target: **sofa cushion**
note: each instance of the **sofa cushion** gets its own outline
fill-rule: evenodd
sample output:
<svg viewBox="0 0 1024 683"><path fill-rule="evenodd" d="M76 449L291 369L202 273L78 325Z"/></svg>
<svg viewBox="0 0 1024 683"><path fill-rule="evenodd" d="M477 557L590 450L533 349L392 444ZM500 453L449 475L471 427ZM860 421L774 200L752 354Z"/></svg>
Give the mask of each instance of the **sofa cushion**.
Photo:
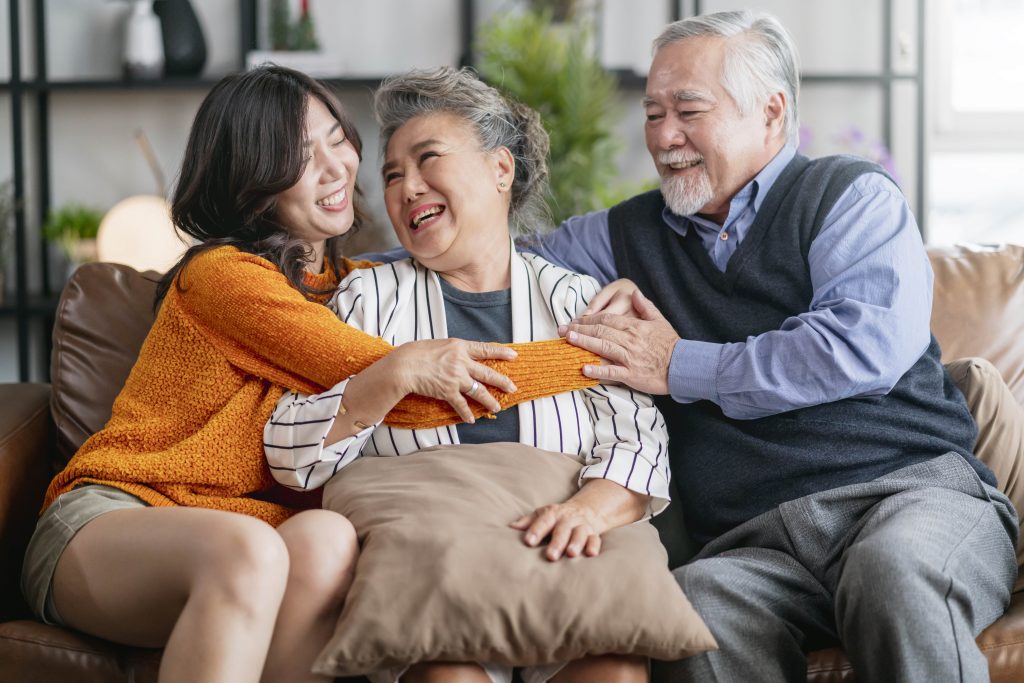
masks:
<svg viewBox="0 0 1024 683"><path fill-rule="evenodd" d="M409 456L362 458L347 467L325 488L324 505L347 516L358 531L361 547L355 578L333 637L320 655L315 670L324 674L349 675L437 660L490 662L502 664L544 664L571 660L587 654L632 653L672 660L715 647L714 640L672 577L655 529L646 522L607 531L600 556L547 561L541 548L528 548L508 523L542 505L568 499L576 491L579 463L572 457L511 443L472 446L433 447Z"/></svg>
<svg viewBox="0 0 1024 683"><path fill-rule="evenodd" d="M1020 683L1024 670L1024 594L1016 594L1011 597L1010 605L1006 614L982 632L976 640L989 665L990 683ZM834 647L811 652L808 656L808 683L856 683L857 679L842 648Z"/></svg>
<svg viewBox="0 0 1024 683"><path fill-rule="evenodd" d="M155 317L154 296L159 274L154 272L140 273L127 266L110 263L88 263L77 268L64 288L57 310L53 333L53 352L51 362L51 409L56 429L58 468L62 467L87 438L104 426L110 417L113 402L126 380Z"/></svg>
<svg viewBox="0 0 1024 683"><path fill-rule="evenodd" d="M980 357L987 359L997 368L1019 403L1024 404L1024 311L1024 246L1008 245L989 247L978 245L963 245L949 248L932 248L928 251L935 276L932 316L932 329L942 348L944 362L959 358Z"/></svg>
<svg viewBox="0 0 1024 683"><path fill-rule="evenodd" d="M50 387L44 384L0 384L0 464L0 597L0 619L8 619L29 614L22 598L19 583L24 553L36 524L45 488L53 474L46 459L40 455L50 450L52 433L49 411Z"/></svg>
<svg viewBox="0 0 1024 683"><path fill-rule="evenodd" d="M69 630L30 621L14 621L0 624L0 681L73 681L77 683L156 683L162 651L121 646Z"/></svg>

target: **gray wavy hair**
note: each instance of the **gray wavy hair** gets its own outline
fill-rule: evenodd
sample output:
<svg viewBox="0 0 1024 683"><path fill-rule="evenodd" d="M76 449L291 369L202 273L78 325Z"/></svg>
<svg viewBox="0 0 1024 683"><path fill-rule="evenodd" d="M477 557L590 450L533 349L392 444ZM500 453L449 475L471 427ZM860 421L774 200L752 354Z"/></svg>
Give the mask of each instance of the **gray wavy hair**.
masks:
<svg viewBox="0 0 1024 683"><path fill-rule="evenodd" d="M799 137L799 123L797 101L799 90L799 63L797 51L791 37L779 21L770 14L748 10L720 12L688 18L672 23L654 40L653 48L654 53L678 41L703 36L718 36L726 39L726 51L722 76L723 85L743 115L749 114L776 92L782 92L786 95L785 130L789 142L796 143Z"/></svg>
<svg viewBox="0 0 1024 683"><path fill-rule="evenodd" d="M472 125L482 149L490 153L503 146L509 149L515 161L515 173L511 189L510 230L515 236L532 234L549 225L551 221L545 198L547 190L549 138L537 112L525 105L506 97L482 81L470 68L441 67L430 70L415 70L386 79L374 95L374 113L380 127L382 155L394 133L404 124L416 116L443 112L458 115Z"/></svg>

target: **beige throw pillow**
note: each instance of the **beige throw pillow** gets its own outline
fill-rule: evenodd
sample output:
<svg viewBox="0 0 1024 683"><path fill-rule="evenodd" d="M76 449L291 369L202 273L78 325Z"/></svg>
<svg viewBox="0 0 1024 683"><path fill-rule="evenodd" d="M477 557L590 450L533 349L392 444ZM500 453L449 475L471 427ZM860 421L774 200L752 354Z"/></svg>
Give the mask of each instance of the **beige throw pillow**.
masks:
<svg viewBox="0 0 1024 683"><path fill-rule="evenodd" d="M350 465L326 487L323 506L346 515L358 531L361 549L354 582L333 636L315 664L317 674L353 675L425 661L467 661L522 665L564 662L589 654L633 653L671 661L717 647L714 640L667 569L667 557L651 524L639 523L607 532L599 557L546 561L540 548L527 548L509 522L545 504L566 500L574 493L580 464L573 458L515 443L434 447L409 456L364 458Z"/></svg>
<svg viewBox="0 0 1024 683"><path fill-rule="evenodd" d="M952 378L965 396L968 406L978 426L979 434L975 449L976 456L996 474L998 488L1006 494L1020 514L1024 514L1024 424L1024 408L1019 404L996 368L987 360L980 358L966 358L949 362L946 367ZM1018 567L1024 567L1024 537L1017 545ZM1024 588L1024 573L1015 584L1015 592Z"/></svg>

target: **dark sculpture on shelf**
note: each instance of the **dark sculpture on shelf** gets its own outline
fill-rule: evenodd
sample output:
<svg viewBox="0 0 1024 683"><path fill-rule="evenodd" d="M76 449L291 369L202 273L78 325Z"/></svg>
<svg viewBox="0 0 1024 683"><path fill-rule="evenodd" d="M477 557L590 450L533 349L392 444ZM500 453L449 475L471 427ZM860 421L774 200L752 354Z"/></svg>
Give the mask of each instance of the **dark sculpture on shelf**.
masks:
<svg viewBox="0 0 1024 683"><path fill-rule="evenodd" d="M171 77L198 76L206 61L206 45L201 26L189 0L154 0L154 10L161 20L161 26L164 49L164 76Z"/></svg>

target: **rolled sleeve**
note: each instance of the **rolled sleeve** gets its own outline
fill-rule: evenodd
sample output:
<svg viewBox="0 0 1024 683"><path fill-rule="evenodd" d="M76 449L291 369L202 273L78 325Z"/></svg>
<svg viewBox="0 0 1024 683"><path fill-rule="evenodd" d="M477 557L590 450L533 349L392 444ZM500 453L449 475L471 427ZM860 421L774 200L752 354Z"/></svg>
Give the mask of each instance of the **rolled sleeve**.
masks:
<svg viewBox="0 0 1024 683"><path fill-rule="evenodd" d="M379 424L379 422L335 443L327 444L326 440L341 407L349 377L322 394L308 395L287 391L279 400L273 414L264 429L264 449L268 465L275 480L286 487L298 490L311 490L323 485L339 470L359 457L365 444Z"/></svg>
<svg viewBox="0 0 1024 683"><path fill-rule="evenodd" d="M670 474L667 447L668 436L664 419L649 395L636 392L625 387L599 385L583 391L584 398L593 419L596 443L580 472L579 482L581 486L589 479L600 478L615 482L629 490L650 497L646 518L658 514L667 507L670 497L669 490Z"/></svg>

